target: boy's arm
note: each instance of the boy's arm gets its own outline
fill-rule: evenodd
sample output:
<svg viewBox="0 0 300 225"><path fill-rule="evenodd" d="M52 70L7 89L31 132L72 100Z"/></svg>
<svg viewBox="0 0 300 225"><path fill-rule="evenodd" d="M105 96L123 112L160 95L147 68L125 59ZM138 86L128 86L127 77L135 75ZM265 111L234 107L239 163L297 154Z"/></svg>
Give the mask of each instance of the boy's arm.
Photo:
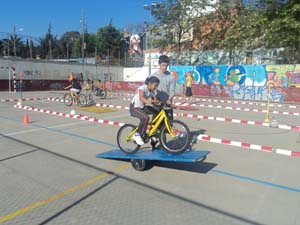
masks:
<svg viewBox="0 0 300 225"><path fill-rule="evenodd" d="M73 86L71 85L68 86L64 88L65 90L71 88Z"/></svg>
<svg viewBox="0 0 300 225"><path fill-rule="evenodd" d="M170 82L169 93L169 97L168 101L172 102L174 95L175 97L176 82L175 78L172 76L172 78Z"/></svg>

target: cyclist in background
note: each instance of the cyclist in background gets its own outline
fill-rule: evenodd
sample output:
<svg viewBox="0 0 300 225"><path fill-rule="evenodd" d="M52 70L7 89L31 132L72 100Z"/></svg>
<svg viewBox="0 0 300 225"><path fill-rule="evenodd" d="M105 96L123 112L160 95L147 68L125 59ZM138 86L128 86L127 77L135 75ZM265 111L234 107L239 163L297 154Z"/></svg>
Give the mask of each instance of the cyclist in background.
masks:
<svg viewBox="0 0 300 225"><path fill-rule="evenodd" d="M98 80L96 84L96 94L97 96L101 96L102 94L103 88L103 84L101 80Z"/></svg>
<svg viewBox="0 0 300 225"><path fill-rule="evenodd" d="M92 91L93 87L92 86L92 81L89 79L88 78L84 85L83 90L88 94Z"/></svg>
<svg viewBox="0 0 300 225"><path fill-rule="evenodd" d="M78 80L77 80L72 72L71 72L69 76L69 79L70 85L69 85L63 89L66 89L64 90L70 89L70 91L78 97L78 95L81 91L81 89L82 89L80 84Z"/></svg>

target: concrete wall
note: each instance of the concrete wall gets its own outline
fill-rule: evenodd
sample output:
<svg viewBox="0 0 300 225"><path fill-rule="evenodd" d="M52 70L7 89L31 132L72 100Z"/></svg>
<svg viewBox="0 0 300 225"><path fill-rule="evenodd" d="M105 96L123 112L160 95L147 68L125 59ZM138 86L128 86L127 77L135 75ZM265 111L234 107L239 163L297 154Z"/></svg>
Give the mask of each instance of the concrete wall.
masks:
<svg viewBox="0 0 300 225"><path fill-rule="evenodd" d="M77 64L64 63L44 61L17 60L14 59L0 59L0 66L6 67L7 66L12 66L16 68L17 78L21 72L25 72L25 80L67 80L69 72L74 72L76 73L83 72L85 80L87 77L95 79L95 80L100 79L104 80L105 78L110 80L123 80L123 67L111 66L110 67L106 66L87 65ZM0 80L8 80L8 69L0 69ZM107 78L104 74L108 74Z"/></svg>
<svg viewBox="0 0 300 225"><path fill-rule="evenodd" d="M124 73L123 80L124 81L145 81L149 74L149 67L147 66L143 66L145 67L138 67L128 68L124 68L123 75ZM157 71L159 69L156 67L152 67L151 70L151 74Z"/></svg>

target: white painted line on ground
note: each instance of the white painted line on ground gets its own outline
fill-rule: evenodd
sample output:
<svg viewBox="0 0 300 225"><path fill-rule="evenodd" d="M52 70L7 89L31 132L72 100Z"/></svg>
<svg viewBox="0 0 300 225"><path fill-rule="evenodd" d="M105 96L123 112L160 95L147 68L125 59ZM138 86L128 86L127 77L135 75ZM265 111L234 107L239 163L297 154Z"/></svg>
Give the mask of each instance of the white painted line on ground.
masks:
<svg viewBox="0 0 300 225"><path fill-rule="evenodd" d="M2 134L0 137L7 136L11 136L27 133L43 130L48 129L46 128L37 128L39 129L34 129L28 130L17 132L12 133ZM83 123L87 122L86 121L82 121L80 122L70 123L64 124L53 126L47 127L50 128L55 128L67 126L75 125Z"/></svg>

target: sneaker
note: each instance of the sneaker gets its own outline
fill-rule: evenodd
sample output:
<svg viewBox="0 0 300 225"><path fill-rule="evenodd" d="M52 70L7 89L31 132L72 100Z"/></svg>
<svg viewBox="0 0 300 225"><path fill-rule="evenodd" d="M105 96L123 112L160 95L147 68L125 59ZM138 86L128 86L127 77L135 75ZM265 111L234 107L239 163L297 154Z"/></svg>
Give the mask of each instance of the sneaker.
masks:
<svg viewBox="0 0 300 225"><path fill-rule="evenodd" d="M133 140L139 145L144 145L144 142L140 135L141 134L136 133L133 137Z"/></svg>

